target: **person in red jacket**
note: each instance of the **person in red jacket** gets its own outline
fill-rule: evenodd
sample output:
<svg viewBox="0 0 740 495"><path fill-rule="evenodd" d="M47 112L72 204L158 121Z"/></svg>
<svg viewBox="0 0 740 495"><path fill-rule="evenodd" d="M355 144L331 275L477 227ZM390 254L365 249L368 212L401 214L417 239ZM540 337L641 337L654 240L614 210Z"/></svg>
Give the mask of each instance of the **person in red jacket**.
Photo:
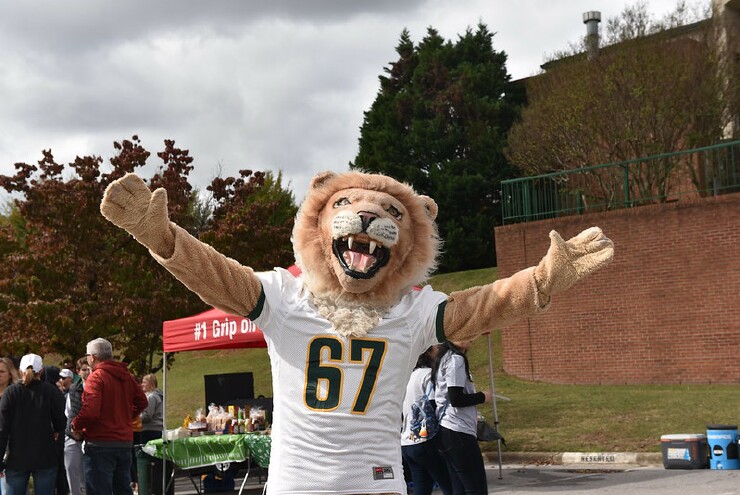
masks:
<svg viewBox="0 0 740 495"><path fill-rule="evenodd" d="M80 412L72 421L71 432L72 438L85 440L83 459L87 495L132 494L131 481L131 472L133 437L132 420L140 414L148 405L147 398L125 364L112 359L112 345L106 339L98 338L87 343L86 357L93 370L85 383Z"/></svg>

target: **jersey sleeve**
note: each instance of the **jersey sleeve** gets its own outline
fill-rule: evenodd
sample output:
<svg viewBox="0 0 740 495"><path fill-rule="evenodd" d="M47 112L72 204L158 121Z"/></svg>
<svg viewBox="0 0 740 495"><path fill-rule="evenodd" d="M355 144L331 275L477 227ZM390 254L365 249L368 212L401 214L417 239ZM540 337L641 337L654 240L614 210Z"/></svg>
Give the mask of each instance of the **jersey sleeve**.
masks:
<svg viewBox="0 0 740 495"><path fill-rule="evenodd" d="M281 268L267 272L259 272L255 274L262 284L262 292L255 308L248 316L262 331L265 335L274 339L278 333L274 330L279 328L286 317L290 296L298 290L300 282L289 272Z"/></svg>
<svg viewBox="0 0 740 495"><path fill-rule="evenodd" d="M444 320L444 309L447 299L447 295L441 292L435 291L429 286L424 286L416 295L417 301L415 306L419 316L418 327L420 331L417 335L422 340L419 345L422 352L431 346L441 343L445 341L443 320Z"/></svg>

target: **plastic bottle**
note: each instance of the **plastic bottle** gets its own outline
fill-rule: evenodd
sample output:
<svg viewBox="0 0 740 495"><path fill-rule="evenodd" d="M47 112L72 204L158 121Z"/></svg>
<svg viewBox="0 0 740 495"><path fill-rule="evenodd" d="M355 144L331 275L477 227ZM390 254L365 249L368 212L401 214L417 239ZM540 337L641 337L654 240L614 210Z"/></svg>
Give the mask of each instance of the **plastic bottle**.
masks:
<svg viewBox="0 0 740 495"><path fill-rule="evenodd" d="M241 409L238 409L237 430L235 433L242 434L246 433L245 432L245 423L243 413L243 409L239 408Z"/></svg>

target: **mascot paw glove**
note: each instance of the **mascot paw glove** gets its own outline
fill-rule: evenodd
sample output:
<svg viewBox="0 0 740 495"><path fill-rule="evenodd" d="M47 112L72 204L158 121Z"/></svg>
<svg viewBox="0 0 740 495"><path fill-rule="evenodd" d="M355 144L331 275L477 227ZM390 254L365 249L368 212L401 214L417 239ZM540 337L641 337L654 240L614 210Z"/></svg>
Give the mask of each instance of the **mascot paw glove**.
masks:
<svg viewBox="0 0 740 495"><path fill-rule="evenodd" d="M613 258L614 248L613 242L604 235L599 227L591 227L565 242L555 230L550 232L551 245L546 255L535 269L534 275L539 291L548 301L551 296L567 289L589 274L609 264Z"/></svg>
<svg viewBox="0 0 740 495"><path fill-rule="evenodd" d="M136 175L130 173L113 182L106 188L100 208L102 215L117 226L124 229L136 238L139 242L158 255L167 258L172 255L174 248L174 236L170 229L168 216L167 199L167 193L162 187L152 193L142 179Z"/></svg>

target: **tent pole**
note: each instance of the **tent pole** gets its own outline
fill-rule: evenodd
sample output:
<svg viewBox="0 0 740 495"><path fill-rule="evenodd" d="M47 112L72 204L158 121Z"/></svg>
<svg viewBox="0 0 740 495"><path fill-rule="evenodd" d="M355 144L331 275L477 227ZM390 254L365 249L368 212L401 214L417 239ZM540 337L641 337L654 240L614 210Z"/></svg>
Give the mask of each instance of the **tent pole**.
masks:
<svg viewBox="0 0 740 495"><path fill-rule="evenodd" d="M162 490L161 492L163 495L167 493L166 488L167 484L166 453L166 413L167 381L166 377L167 375L167 353L163 351L163 390L162 413L163 418L162 433Z"/></svg>
<svg viewBox="0 0 740 495"><path fill-rule="evenodd" d="M496 396L494 378L494 362L492 346L491 333L489 332L487 337L489 358L489 371L492 405L494 420L494 430L498 433L498 424L499 426L496 400ZM497 448L499 471L499 479L502 479L502 458L501 440L500 437L497 441Z"/></svg>

